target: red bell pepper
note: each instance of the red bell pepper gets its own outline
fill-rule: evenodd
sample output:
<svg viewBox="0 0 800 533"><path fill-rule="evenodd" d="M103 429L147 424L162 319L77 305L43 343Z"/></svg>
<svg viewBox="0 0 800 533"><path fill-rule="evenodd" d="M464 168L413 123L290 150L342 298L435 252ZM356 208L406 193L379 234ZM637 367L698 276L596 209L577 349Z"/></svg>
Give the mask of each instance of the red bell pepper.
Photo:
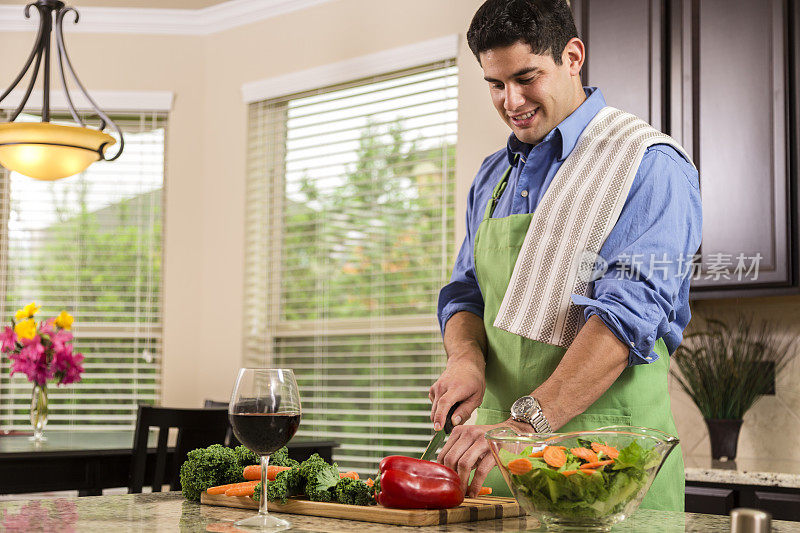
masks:
<svg viewBox="0 0 800 533"><path fill-rule="evenodd" d="M411 509L444 509L458 506L463 502L465 494L462 490L460 480L456 472L446 466L430 461L401 456L389 456L380 461L380 491L377 495L377 502L385 507Z"/></svg>

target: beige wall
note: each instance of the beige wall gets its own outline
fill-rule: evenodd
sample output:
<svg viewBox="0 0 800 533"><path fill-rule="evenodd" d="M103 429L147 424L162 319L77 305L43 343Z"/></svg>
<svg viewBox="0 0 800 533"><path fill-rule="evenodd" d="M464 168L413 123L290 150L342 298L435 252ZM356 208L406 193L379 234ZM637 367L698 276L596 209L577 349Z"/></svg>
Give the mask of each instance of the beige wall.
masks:
<svg viewBox="0 0 800 533"><path fill-rule="evenodd" d="M479 68L467 48L463 34L480 0L405 0L401 2L362 0L339 0L205 37L180 36L69 34L65 38L76 68L89 90L169 90L175 94L175 106L170 115L167 154L164 291L164 341L163 404L175 406L198 406L204 398L227 399L242 353L245 163L246 109L240 93L242 84L456 33L462 34L459 55L459 122L457 160L456 239L462 239L467 188L482 158L503 146L507 132L492 108ZM787 459L788 449L799 459L796 433L785 429L800 421L799 363L779 377L777 396L764 398L746 418L741 441L741 457L756 456L759 449ZM757 311L757 316L787 324L787 331L800 334L800 298L788 297L767 299L699 302L693 308L718 316L736 309ZM707 436L696 409L683 394L675 391L673 405L686 453L708 452ZM0 86L15 75L31 44L33 33L0 33Z"/></svg>

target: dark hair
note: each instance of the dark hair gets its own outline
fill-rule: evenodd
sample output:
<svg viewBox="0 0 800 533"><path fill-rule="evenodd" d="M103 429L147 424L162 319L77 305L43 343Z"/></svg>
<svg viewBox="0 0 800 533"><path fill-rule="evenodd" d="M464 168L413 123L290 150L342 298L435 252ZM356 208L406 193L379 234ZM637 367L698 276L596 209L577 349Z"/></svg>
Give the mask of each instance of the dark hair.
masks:
<svg viewBox="0 0 800 533"><path fill-rule="evenodd" d="M530 46L534 54L542 55L549 52L556 64L561 64L561 56L566 45L572 37L577 37L577 32L570 8L566 0L487 0L476 12L470 25L467 35L469 47L480 62L479 54L491 49L509 46L517 42L523 42Z"/></svg>

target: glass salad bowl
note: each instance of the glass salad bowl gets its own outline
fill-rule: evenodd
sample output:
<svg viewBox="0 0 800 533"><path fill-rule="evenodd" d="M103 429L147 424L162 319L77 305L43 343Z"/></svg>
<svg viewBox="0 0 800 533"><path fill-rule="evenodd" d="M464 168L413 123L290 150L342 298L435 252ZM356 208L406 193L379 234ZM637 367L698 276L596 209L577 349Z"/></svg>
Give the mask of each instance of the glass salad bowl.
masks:
<svg viewBox="0 0 800 533"><path fill-rule="evenodd" d="M680 440L659 430L626 426L613 426L591 431L548 434L520 434L510 428L498 428L487 432L486 437L502 475L522 508L549 529L588 529L607 532L615 524L630 516L637 509L664 461Z"/></svg>

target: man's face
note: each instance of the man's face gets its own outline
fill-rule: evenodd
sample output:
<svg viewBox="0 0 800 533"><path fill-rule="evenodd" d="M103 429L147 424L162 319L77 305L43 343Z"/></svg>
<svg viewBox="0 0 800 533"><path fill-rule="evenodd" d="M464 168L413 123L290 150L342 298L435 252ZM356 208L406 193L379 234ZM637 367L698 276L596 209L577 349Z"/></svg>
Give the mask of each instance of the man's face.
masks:
<svg viewBox="0 0 800 533"><path fill-rule="evenodd" d="M490 49L479 54L484 77L489 84L493 103L502 118L509 126L520 141L531 144L536 144L575 109L581 103L577 99L574 76L575 66L566 49L561 65L557 65L550 54L540 55L532 53L530 46L520 41L507 47Z"/></svg>

